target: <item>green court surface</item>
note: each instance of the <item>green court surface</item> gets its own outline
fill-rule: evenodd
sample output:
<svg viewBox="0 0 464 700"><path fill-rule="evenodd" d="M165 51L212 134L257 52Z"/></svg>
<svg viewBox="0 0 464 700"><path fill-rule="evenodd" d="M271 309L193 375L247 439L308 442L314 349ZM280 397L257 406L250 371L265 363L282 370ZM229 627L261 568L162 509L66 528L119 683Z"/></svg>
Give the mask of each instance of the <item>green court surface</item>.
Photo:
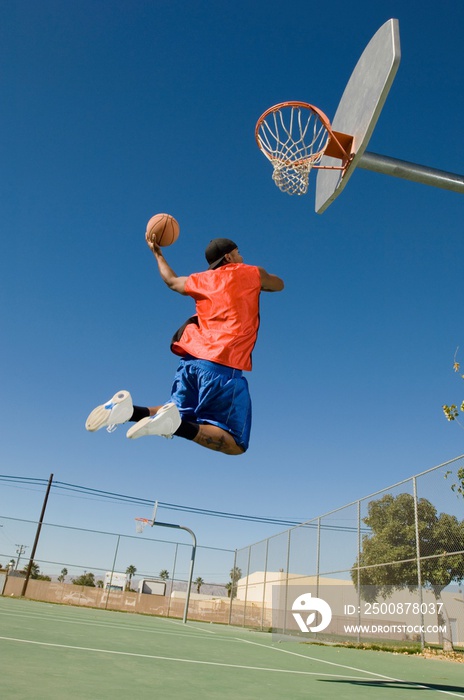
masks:
<svg viewBox="0 0 464 700"><path fill-rule="evenodd" d="M0 598L0 685L2 697L59 699L68 698L124 699L129 698L223 699L269 700L287 698L294 700L301 698L348 700L396 699L412 700L439 697L464 698L464 665L448 661L434 660L387 653L273 640L271 635L241 628L160 618L115 612L63 606L17 599Z"/></svg>

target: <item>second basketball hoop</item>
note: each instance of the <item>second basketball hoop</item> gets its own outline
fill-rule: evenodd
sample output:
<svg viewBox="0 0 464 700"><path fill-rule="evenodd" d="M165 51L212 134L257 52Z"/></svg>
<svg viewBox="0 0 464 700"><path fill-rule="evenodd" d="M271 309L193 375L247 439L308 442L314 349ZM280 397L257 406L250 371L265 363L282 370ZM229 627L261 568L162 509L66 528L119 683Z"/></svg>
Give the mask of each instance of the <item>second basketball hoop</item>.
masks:
<svg viewBox="0 0 464 700"><path fill-rule="evenodd" d="M153 526L153 522L148 519L144 518L141 518L137 517L136 519L135 517L136 530L137 534L141 534L144 530L147 525Z"/></svg>

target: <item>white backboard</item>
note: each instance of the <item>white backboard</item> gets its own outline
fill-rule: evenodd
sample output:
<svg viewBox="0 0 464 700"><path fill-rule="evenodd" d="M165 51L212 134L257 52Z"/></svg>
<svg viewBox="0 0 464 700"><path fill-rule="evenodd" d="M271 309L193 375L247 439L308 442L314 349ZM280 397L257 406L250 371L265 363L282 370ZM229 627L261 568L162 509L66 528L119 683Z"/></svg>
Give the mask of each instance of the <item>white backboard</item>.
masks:
<svg viewBox="0 0 464 700"><path fill-rule="evenodd" d="M352 135L354 157L342 178L341 170L318 170L316 184L316 212L322 214L343 190L354 171L358 162L366 148L397 72L401 56L398 19L389 19L373 36L360 58L348 82L332 122L332 127L334 131ZM341 161L324 155L320 165L339 165Z"/></svg>

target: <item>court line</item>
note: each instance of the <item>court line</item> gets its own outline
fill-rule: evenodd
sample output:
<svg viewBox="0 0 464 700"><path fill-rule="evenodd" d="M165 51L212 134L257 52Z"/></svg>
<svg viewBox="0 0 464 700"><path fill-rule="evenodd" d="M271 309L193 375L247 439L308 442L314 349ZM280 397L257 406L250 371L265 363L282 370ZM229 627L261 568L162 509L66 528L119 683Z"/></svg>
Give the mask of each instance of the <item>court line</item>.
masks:
<svg viewBox="0 0 464 700"><path fill-rule="evenodd" d="M189 622L187 630L188 629L195 629L204 633L212 634L218 636L216 632L214 630L204 629L196 626L190 623ZM176 625L183 625L185 629L185 625L184 623L177 620L173 620L172 618L157 618ZM225 635L222 638L226 639Z"/></svg>
<svg viewBox="0 0 464 700"><path fill-rule="evenodd" d="M193 628L199 632L204 631L200 628L191 626L185 627L182 622L176 624L183 625L184 629L180 632L159 627L148 627L126 624L128 625L102 621L80 620L73 619L61 616L53 616L37 613L27 613L7 612L0 610L0 617L5 616L16 618L41 620L63 624L70 624L131 631L140 632L146 632L152 634L158 634L189 637L195 639L204 639L201 634L194 632L190 633L189 630ZM218 635L214 631L206 630L210 634L216 635L216 639L222 639L235 642L236 640L226 636ZM164 618L155 618L158 620L164 620ZM168 620L173 624L176 622Z"/></svg>
<svg viewBox="0 0 464 700"><path fill-rule="evenodd" d="M185 632L181 636L206 639L196 634L189 634L188 629L193 627L200 632L206 632L214 635L218 640L241 642L283 653L343 669L367 674L372 678L362 678L340 674L331 674L303 671L293 671L282 669L237 665L187 659L149 655L100 649L48 643L10 637L0 637L0 639L32 644L87 651L95 651L108 654L115 654L179 662L202 664L244 669L296 674L314 676L322 676L360 680L384 680L401 683L407 683L404 680L376 673L363 669L330 661L288 650L269 644L261 643L238 637L231 637L220 635L213 631L190 625L187 629L182 622L168 618L156 618L157 621L170 623L172 625L183 625ZM51 617L36 613L31 615L3 612L7 615L21 617L34 617L51 621L68 622L72 624L94 625L100 627L115 628L136 631L146 631L153 633L170 634L169 632L159 629L153 629L128 625L119 625L111 623L73 620L68 618ZM440 693L459 698L464 698L464 695L449 691L437 689L423 684L416 684L417 689L435 690Z"/></svg>
<svg viewBox="0 0 464 700"><path fill-rule="evenodd" d="M4 636L0 636L0 640L55 648L59 648L71 650L132 657L180 663L184 663L247 670L289 674L292 675L315 676L323 676L333 678L346 678L350 680L364 681L373 680L370 678L340 674L322 673L285 669L280 669L273 667L268 667L252 666L200 660L187 659L176 657L169 657L157 655L144 654L97 648L77 646L43 642Z"/></svg>
<svg viewBox="0 0 464 700"><path fill-rule="evenodd" d="M360 669L356 667L329 661L291 651L274 646L267 645L240 638L235 638L245 643L267 648L279 652L319 662L325 664L363 673L371 675L380 680L384 680L402 683L411 683L408 681L372 672L364 669ZM458 694L454 692L434 688L425 684L415 684L418 689L425 689L460 698L464 698L464 694Z"/></svg>

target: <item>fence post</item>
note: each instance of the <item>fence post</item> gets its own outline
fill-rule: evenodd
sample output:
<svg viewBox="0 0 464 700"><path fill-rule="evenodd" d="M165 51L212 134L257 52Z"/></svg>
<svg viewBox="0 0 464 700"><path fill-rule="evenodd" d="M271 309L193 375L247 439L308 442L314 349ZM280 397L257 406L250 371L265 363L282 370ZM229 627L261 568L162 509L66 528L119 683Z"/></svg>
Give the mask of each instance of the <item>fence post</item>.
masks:
<svg viewBox="0 0 464 700"><path fill-rule="evenodd" d="M288 595L289 575L290 553L291 534L292 530L290 528L287 532L287 547L286 570L285 595L284 598L284 613L283 620L284 622L282 632L285 636L286 632L287 608L288 602Z"/></svg>
<svg viewBox="0 0 464 700"><path fill-rule="evenodd" d="M317 517L317 537L316 560L316 596L320 595L319 594L319 584L320 562L320 545L321 523L321 517Z"/></svg>
<svg viewBox="0 0 464 700"><path fill-rule="evenodd" d="M419 596L421 615L421 648L423 649L425 645L424 622L423 605L422 607L423 597L421 567L420 539L418 510L417 487L417 479L415 475L412 479L413 483L414 512L415 522L416 555L417 578L419 591Z"/></svg>
<svg viewBox="0 0 464 700"><path fill-rule="evenodd" d="M360 562L362 545L361 534L361 502L362 501L358 500L357 505L357 516L358 538L357 566L357 596L358 618L358 625L357 642L360 643L361 637L360 627L361 621L361 583L360 579L361 575L361 571Z"/></svg>
<svg viewBox="0 0 464 700"><path fill-rule="evenodd" d="M268 562L268 558L269 538L266 539L266 544L265 559L263 577L263 594L262 603L261 626L261 630L263 630L264 624L264 616L265 604L266 596L265 598L266 591L267 569Z"/></svg>
<svg viewBox="0 0 464 700"><path fill-rule="evenodd" d="M234 582L231 577L230 599L229 612L229 620L228 624L231 625L232 614L232 610L234 587ZM234 556L232 572L235 572L236 568L237 556L237 548L234 553Z"/></svg>
<svg viewBox="0 0 464 700"><path fill-rule="evenodd" d="M243 622L243 626L247 625L246 624L246 609L247 605L248 587L250 570L251 550L252 545L248 547L248 555L247 570L246 579L245 596L244 601Z"/></svg>

